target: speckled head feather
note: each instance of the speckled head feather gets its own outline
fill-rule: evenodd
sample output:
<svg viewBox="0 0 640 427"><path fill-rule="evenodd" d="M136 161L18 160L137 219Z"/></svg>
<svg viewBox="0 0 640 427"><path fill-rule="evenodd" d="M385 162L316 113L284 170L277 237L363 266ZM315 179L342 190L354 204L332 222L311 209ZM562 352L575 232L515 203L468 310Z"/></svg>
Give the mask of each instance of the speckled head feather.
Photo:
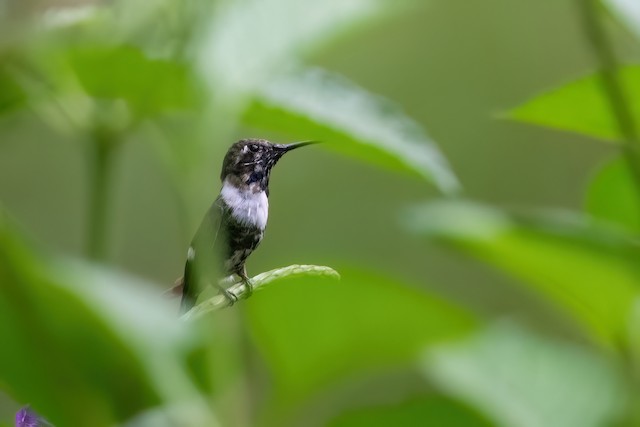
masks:
<svg viewBox="0 0 640 427"><path fill-rule="evenodd" d="M254 188L254 191L268 191L269 177L272 168L285 153L299 147L315 143L315 141L306 141L289 144L274 144L264 139L242 139L231 146L228 151L224 159L221 174L221 181L229 180L235 186L240 188L246 186Z"/></svg>

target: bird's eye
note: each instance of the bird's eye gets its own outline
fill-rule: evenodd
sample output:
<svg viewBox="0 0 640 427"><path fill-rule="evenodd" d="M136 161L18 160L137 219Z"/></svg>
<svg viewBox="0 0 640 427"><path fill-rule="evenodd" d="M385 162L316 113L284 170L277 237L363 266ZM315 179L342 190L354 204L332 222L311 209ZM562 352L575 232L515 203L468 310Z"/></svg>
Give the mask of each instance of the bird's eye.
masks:
<svg viewBox="0 0 640 427"><path fill-rule="evenodd" d="M258 150L258 146L254 144L250 144L249 146L249 150L253 152L257 152Z"/></svg>

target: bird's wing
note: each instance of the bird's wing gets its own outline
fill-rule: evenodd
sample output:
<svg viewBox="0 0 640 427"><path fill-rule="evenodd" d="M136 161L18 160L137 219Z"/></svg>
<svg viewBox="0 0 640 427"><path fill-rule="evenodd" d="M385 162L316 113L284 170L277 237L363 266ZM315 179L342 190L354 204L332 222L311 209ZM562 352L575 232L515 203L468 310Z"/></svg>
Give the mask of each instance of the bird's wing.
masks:
<svg viewBox="0 0 640 427"><path fill-rule="evenodd" d="M181 309L184 313L194 306L198 295L202 290L200 284L202 278L212 278L219 277L221 265L220 261L223 254L223 244L226 240L223 235L224 231L222 225L226 210L222 201L219 197L214 202L205 215L194 237L188 250L183 279L183 287Z"/></svg>

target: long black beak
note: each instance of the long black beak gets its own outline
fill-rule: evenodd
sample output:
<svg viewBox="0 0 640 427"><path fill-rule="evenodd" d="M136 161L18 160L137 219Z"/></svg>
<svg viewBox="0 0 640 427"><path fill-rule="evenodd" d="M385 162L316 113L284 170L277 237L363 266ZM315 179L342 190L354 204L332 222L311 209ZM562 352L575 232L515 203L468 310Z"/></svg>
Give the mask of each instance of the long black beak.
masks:
<svg viewBox="0 0 640 427"><path fill-rule="evenodd" d="M309 145L316 144L320 143L320 141L309 140L307 141L302 141L289 144L278 144L278 148L280 148L283 152L283 154L294 149Z"/></svg>

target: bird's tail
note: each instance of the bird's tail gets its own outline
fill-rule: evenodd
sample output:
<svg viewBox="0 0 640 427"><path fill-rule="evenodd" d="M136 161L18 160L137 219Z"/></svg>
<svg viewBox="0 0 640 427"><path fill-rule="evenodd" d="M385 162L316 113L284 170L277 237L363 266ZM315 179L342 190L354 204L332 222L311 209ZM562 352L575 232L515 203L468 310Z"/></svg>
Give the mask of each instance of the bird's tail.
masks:
<svg viewBox="0 0 640 427"><path fill-rule="evenodd" d="M185 267L184 275L181 281L182 293L182 297L180 307L180 313L183 314L187 312L194 307L196 302L196 298L193 293L190 289L190 285L192 280L192 272L193 268L191 260L187 260Z"/></svg>
<svg viewBox="0 0 640 427"><path fill-rule="evenodd" d="M190 310L195 306L195 298L186 293L183 293L180 306L180 314L184 314Z"/></svg>

